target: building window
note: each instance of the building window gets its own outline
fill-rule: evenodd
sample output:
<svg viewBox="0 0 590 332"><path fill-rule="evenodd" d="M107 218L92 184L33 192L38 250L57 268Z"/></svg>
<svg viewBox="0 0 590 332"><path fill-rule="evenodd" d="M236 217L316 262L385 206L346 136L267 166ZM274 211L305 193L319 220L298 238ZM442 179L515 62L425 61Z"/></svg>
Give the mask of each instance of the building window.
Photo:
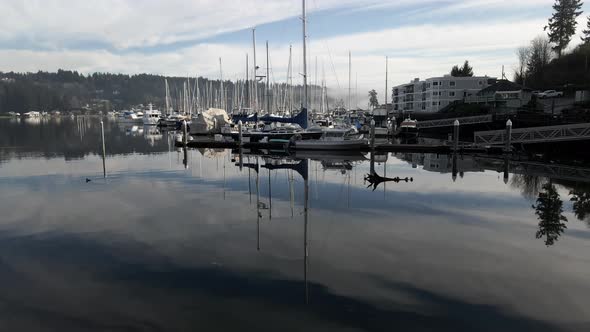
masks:
<svg viewBox="0 0 590 332"><path fill-rule="evenodd" d="M483 82L481 81L478 82L479 85L483 85Z"/></svg>
<svg viewBox="0 0 590 332"><path fill-rule="evenodd" d="M427 88L431 88L431 83L427 83Z"/></svg>
<svg viewBox="0 0 590 332"><path fill-rule="evenodd" d="M433 82L432 85L434 86L438 86L438 82Z"/></svg>
<svg viewBox="0 0 590 332"><path fill-rule="evenodd" d="M456 83L455 81L450 81L450 86L453 87L457 84Z"/></svg>
<svg viewBox="0 0 590 332"><path fill-rule="evenodd" d="M455 97L455 92L454 91L450 91L449 93L449 97Z"/></svg>
<svg viewBox="0 0 590 332"><path fill-rule="evenodd" d="M437 102L432 102L432 106L436 106L437 104Z"/></svg>

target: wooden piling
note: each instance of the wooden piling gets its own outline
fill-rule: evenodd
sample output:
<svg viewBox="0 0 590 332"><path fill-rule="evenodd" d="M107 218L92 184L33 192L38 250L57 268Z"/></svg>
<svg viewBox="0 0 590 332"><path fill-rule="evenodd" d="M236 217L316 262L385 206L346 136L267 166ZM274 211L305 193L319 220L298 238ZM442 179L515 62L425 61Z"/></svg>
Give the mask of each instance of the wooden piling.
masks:
<svg viewBox="0 0 590 332"><path fill-rule="evenodd" d="M509 118L506 123L506 130L505 145L504 152L506 153L510 153L511 151L511 140L512 126L512 122Z"/></svg>
<svg viewBox="0 0 590 332"><path fill-rule="evenodd" d="M242 122L240 119L238 122L238 141L240 148L243 144L243 135Z"/></svg>
<svg viewBox="0 0 590 332"><path fill-rule="evenodd" d="M454 142L453 151L456 152L459 150L459 133L460 123L458 119L456 119L453 124L454 130Z"/></svg>
<svg viewBox="0 0 590 332"><path fill-rule="evenodd" d="M370 126L370 140L371 138L370 145L372 150L374 150L375 146L375 120L373 119L371 119Z"/></svg>
<svg viewBox="0 0 590 332"><path fill-rule="evenodd" d="M188 137L188 133L187 124L186 120L183 120L182 125L183 136L182 137L183 142L183 146L187 146Z"/></svg>

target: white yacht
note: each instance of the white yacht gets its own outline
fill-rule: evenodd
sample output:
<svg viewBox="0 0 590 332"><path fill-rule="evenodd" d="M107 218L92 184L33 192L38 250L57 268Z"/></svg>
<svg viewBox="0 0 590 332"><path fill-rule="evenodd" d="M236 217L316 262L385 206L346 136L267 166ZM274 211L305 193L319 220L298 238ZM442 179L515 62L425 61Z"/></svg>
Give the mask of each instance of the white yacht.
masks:
<svg viewBox="0 0 590 332"><path fill-rule="evenodd" d="M149 109L145 110L143 116L143 124L146 125L157 125L162 115L160 111L156 109L153 109L153 106L150 102L149 107Z"/></svg>

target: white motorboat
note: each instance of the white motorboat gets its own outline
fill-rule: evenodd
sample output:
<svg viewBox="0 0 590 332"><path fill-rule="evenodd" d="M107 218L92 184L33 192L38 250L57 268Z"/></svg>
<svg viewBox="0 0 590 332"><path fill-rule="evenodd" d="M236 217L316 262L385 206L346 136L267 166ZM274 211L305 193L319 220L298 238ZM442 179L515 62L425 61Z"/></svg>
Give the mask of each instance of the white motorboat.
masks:
<svg viewBox="0 0 590 332"><path fill-rule="evenodd" d="M399 129L398 136L400 136L407 139L413 138L417 138L418 134L418 121L413 119L412 119L408 116L405 120L401 122Z"/></svg>
<svg viewBox="0 0 590 332"><path fill-rule="evenodd" d="M157 125L162 115L160 111L156 109L153 109L153 106L150 102L149 107L149 109L145 110L143 116L143 124L146 125Z"/></svg>
<svg viewBox="0 0 590 332"><path fill-rule="evenodd" d="M23 112L23 116L29 118L40 117L41 115L41 113L36 111L32 111L24 113Z"/></svg>
<svg viewBox="0 0 590 332"><path fill-rule="evenodd" d="M158 126L169 127L177 127L183 120L187 120L187 117L179 113L173 113L164 118L161 118L157 123Z"/></svg>
<svg viewBox="0 0 590 332"><path fill-rule="evenodd" d="M120 122L129 123L133 123L142 122L142 117L141 117L136 113L133 111L123 111L123 113L119 115L118 121L119 120Z"/></svg>
<svg viewBox="0 0 590 332"><path fill-rule="evenodd" d="M321 138L316 140L307 140L299 139L296 135L289 143L289 148L295 150L321 150L325 151L344 150L360 150L366 148L368 144L367 140L360 138L355 138L358 132L354 128L350 127L351 128L321 128L323 134Z"/></svg>

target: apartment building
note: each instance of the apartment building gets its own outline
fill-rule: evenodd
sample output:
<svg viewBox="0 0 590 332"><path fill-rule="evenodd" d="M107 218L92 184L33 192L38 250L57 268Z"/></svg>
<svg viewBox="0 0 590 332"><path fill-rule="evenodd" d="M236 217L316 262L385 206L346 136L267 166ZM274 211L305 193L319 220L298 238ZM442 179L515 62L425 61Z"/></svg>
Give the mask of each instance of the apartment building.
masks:
<svg viewBox="0 0 590 332"><path fill-rule="evenodd" d="M423 80L416 78L409 83L394 87L392 91L393 111L420 112L435 112L445 107L454 101L461 100L478 92L496 82L496 78L486 76L470 77L455 77L448 75L441 77L436 77Z"/></svg>

